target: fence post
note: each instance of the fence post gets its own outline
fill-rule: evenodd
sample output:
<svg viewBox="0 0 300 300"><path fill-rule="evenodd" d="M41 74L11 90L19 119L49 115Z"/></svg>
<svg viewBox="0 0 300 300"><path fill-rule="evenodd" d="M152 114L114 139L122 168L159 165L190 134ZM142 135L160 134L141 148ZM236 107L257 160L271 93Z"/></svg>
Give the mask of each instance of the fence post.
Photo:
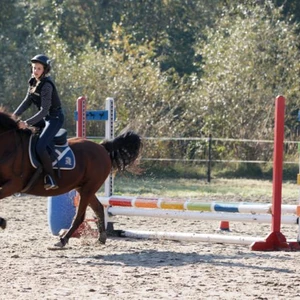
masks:
<svg viewBox="0 0 300 300"><path fill-rule="evenodd" d="M209 134L208 143L208 156L207 173L207 180L209 184L211 180L211 154L212 150L211 152L212 144L212 136L213 135Z"/></svg>

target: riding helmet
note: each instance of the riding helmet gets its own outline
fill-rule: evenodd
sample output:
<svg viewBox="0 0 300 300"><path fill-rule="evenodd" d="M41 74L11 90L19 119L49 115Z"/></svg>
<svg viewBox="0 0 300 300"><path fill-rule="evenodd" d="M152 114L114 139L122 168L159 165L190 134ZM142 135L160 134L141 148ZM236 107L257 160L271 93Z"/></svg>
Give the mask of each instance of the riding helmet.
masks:
<svg viewBox="0 0 300 300"><path fill-rule="evenodd" d="M44 73L47 74L49 72L50 72L51 67L50 62L51 64L51 61L47 56L42 54L39 54L35 56L31 59L31 63L42 63L40 64L44 65L45 69Z"/></svg>

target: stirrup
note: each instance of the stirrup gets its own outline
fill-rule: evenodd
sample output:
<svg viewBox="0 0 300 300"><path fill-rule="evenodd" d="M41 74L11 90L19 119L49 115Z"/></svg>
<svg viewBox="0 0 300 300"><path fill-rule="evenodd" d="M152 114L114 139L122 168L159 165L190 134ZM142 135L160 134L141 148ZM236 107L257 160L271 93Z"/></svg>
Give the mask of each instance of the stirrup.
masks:
<svg viewBox="0 0 300 300"><path fill-rule="evenodd" d="M44 188L47 190L53 189L57 189L58 187L58 186L51 176L49 175L45 175L44 180Z"/></svg>

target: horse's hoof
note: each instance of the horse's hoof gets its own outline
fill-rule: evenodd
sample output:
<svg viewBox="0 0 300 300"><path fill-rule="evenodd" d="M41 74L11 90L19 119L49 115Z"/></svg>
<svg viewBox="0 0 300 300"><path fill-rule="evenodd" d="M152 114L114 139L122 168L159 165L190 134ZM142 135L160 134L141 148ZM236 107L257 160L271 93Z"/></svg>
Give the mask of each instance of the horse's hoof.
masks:
<svg viewBox="0 0 300 300"><path fill-rule="evenodd" d="M60 240L59 242L55 244L52 246L47 247L48 250L62 250L67 249L63 246L65 246Z"/></svg>
<svg viewBox="0 0 300 300"><path fill-rule="evenodd" d="M7 223L5 219L1 218L0 219L0 228L4 230L6 227Z"/></svg>
<svg viewBox="0 0 300 300"><path fill-rule="evenodd" d="M98 241L99 239L100 244L105 244L107 239L107 235L106 232L101 232Z"/></svg>
<svg viewBox="0 0 300 300"><path fill-rule="evenodd" d="M60 238L60 240L58 243L54 244L54 246L52 247L48 247L48 250L59 250L66 249L64 248L67 243L67 240L63 238Z"/></svg>

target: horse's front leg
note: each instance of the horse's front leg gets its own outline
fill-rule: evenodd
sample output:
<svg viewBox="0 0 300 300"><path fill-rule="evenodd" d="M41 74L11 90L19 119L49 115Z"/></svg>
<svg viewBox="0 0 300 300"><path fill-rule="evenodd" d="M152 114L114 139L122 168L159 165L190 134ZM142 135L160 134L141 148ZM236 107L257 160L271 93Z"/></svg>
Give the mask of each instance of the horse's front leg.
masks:
<svg viewBox="0 0 300 300"><path fill-rule="evenodd" d="M6 227L6 220L5 219L0 217L0 228L4 230Z"/></svg>
<svg viewBox="0 0 300 300"><path fill-rule="evenodd" d="M6 197L10 196L16 192L17 192L16 187L12 180L10 180L0 183L0 199L6 198ZM6 221L4 218L0 217L0 228L4 230L6 227L7 222Z"/></svg>
<svg viewBox="0 0 300 300"><path fill-rule="evenodd" d="M6 220L4 218L0 217L0 228L4 230L6 227ZM0 192L1 194L2 187L0 187Z"/></svg>
<svg viewBox="0 0 300 300"><path fill-rule="evenodd" d="M105 225L105 221L104 210L103 206L94 194L90 199L89 205L93 210L96 215L97 219L98 219L97 224L99 235L98 239L101 244L105 244L106 243L107 235Z"/></svg>

